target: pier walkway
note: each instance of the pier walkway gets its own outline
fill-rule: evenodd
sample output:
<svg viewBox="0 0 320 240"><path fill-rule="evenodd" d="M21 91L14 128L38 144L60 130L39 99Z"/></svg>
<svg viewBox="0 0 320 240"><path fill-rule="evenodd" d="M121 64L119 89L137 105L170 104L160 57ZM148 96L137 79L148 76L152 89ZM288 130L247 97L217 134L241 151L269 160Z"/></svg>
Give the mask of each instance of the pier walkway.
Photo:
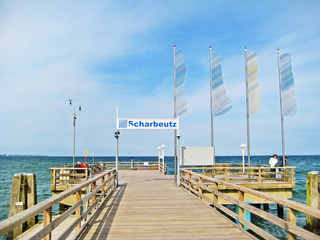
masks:
<svg viewBox="0 0 320 240"><path fill-rule="evenodd" d="M253 239L245 231L237 227L234 223L212 208L206 205L194 196L175 185L173 176L162 175L157 171L136 171L124 170L119 172L119 186L114 192L108 201L100 209L82 233L79 239L236 239Z"/></svg>

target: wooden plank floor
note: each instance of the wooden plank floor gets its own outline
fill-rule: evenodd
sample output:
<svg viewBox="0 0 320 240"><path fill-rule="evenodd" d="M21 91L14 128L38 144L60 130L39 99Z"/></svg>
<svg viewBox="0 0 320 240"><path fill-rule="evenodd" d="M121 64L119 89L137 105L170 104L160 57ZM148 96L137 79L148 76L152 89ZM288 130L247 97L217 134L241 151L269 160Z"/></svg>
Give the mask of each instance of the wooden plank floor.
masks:
<svg viewBox="0 0 320 240"><path fill-rule="evenodd" d="M236 239L251 239L244 231L239 229L235 224L181 188L176 187L172 176L163 176L157 171L136 171L124 170L119 172L119 186L105 205L97 214L81 235L79 239Z"/></svg>

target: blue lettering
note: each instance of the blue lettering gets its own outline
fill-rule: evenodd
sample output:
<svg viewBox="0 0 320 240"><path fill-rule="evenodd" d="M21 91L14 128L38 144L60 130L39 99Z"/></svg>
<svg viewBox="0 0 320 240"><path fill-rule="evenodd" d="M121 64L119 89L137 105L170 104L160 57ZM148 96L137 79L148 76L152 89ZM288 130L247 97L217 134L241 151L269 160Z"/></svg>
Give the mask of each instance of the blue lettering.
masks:
<svg viewBox="0 0 320 240"><path fill-rule="evenodd" d="M144 127L144 123L141 121L139 121L139 127Z"/></svg>
<svg viewBox="0 0 320 240"><path fill-rule="evenodd" d="M136 127L140 126L139 125L138 122L135 122L134 125Z"/></svg>
<svg viewBox="0 0 320 240"><path fill-rule="evenodd" d="M129 126L133 126L133 121L129 121Z"/></svg>
<svg viewBox="0 0 320 240"><path fill-rule="evenodd" d="M159 124L155 121L153 122L154 126L154 127L158 127Z"/></svg>
<svg viewBox="0 0 320 240"><path fill-rule="evenodd" d="M169 125L168 121L167 123L166 121L164 124L164 127L168 127Z"/></svg>
<svg viewBox="0 0 320 240"><path fill-rule="evenodd" d="M159 127L163 127L163 122L160 122L159 125Z"/></svg>
<svg viewBox="0 0 320 240"><path fill-rule="evenodd" d="M173 127L176 127L176 123L173 123Z"/></svg>
<svg viewBox="0 0 320 240"><path fill-rule="evenodd" d="M145 124L145 127L149 127L149 123L147 121Z"/></svg>

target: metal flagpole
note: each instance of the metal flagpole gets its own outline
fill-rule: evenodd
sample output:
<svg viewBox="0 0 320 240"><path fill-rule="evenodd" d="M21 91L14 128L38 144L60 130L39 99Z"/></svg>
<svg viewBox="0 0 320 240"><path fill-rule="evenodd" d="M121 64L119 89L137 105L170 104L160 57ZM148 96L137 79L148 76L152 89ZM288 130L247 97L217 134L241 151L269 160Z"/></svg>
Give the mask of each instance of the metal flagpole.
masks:
<svg viewBox="0 0 320 240"><path fill-rule="evenodd" d="M215 165L215 155L214 138L214 127L212 107L212 75L212 63L211 59L212 55L211 50L212 52L212 46L210 46L209 49L209 55L210 73L210 105L211 123L211 145L213 148L213 165Z"/></svg>
<svg viewBox="0 0 320 240"><path fill-rule="evenodd" d="M173 46L174 58L174 120L176 117L176 45ZM175 181L176 183L177 175L177 149L176 151L177 145L176 139L177 135L177 131L175 129L174 132L174 167L175 177Z"/></svg>
<svg viewBox="0 0 320 240"><path fill-rule="evenodd" d="M245 47L245 69L246 87L246 102L247 120L247 146L248 164L249 168L250 166L250 130L249 115L250 117L249 108L249 98L248 81L248 74L247 57L247 47Z"/></svg>
<svg viewBox="0 0 320 240"><path fill-rule="evenodd" d="M279 84L280 102L281 121L281 126L282 144L282 152L283 160L282 158L283 164L284 167L285 165L285 147L284 130L284 119L283 114L282 99L281 82L280 62L280 49L277 49L278 65Z"/></svg>

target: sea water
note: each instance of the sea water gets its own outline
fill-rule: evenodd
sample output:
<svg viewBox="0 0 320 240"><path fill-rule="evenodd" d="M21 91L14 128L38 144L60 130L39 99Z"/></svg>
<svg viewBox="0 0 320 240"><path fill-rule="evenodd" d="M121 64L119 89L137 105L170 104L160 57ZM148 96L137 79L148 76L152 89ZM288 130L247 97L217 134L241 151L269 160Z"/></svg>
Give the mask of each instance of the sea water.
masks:
<svg viewBox="0 0 320 240"><path fill-rule="evenodd" d="M68 166L72 166L73 162L72 157L33 156L10 156L2 155L0 158L0 162L1 166L0 171L0 221L5 220L8 216L12 177L16 173L36 173L37 191L37 198L39 202L51 197L50 185L51 175L50 167ZM315 156L288 156L289 158L287 165L290 166L296 166L295 173L295 177L296 187L293 191L293 196L292 200L302 203L306 203L306 183L307 173L310 171L320 171L320 155ZM257 217L253 216L252 221L274 235L279 238L284 238L285 234L283 230L274 226ZM242 163L242 156L216 156L216 163ZM251 164L258 165L267 165L269 160L270 156L251 156ZM94 157L94 159L88 157L88 163L103 161L115 162L115 157ZM165 162L168 166L169 174L174 174L174 161L173 157L165 157ZM134 156L134 161L141 161L143 162L158 161L158 157L142 157ZM299 226L304 226L305 222L305 217L299 213L297 216L297 221ZM270 204L270 208L269 212L276 215L276 204ZM130 161L132 157L119 157L119 161ZM84 162L84 157L77 157L75 161L80 161Z"/></svg>

